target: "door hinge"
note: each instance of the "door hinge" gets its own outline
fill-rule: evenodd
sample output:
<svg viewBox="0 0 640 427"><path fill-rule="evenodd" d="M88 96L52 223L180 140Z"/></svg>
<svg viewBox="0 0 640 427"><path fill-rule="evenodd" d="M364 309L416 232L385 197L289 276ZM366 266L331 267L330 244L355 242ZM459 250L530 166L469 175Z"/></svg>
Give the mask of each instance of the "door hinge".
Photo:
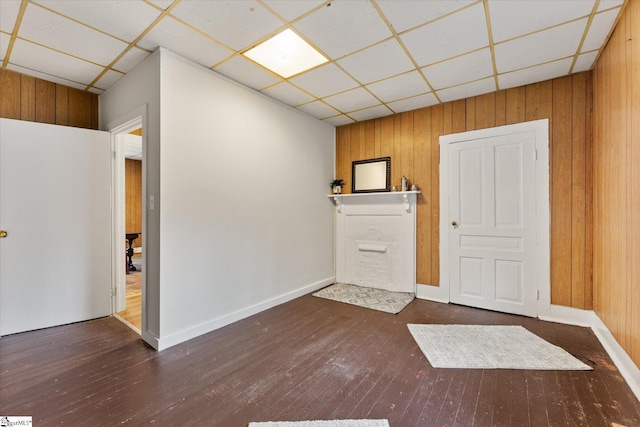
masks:
<svg viewBox="0 0 640 427"><path fill-rule="evenodd" d="M111 152L112 158L112 159L116 159L116 152L114 151Z"/></svg>
<svg viewBox="0 0 640 427"><path fill-rule="evenodd" d="M538 160L538 152L536 148L534 151L534 160Z"/></svg>
<svg viewBox="0 0 640 427"><path fill-rule="evenodd" d="M535 291L537 292L537 301L541 300L540 299L540 292L539 290Z"/></svg>
<svg viewBox="0 0 640 427"><path fill-rule="evenodd" d="M111 288L111 294L112 296L116 296L117 294L117 289L118 288L115 287Z"/></svg>

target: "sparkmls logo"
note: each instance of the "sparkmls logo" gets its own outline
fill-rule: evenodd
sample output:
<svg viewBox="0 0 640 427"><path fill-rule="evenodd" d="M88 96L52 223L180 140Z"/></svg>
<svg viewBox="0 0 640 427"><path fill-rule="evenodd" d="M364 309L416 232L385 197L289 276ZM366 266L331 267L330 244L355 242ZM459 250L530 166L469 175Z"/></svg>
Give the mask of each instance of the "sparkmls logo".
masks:
<svg viewBox="0 0 640 427"><path fill-rule="evenodd" d="M9 427L28 426L32 426L32 416L0 416L0 427Z"/></svg>

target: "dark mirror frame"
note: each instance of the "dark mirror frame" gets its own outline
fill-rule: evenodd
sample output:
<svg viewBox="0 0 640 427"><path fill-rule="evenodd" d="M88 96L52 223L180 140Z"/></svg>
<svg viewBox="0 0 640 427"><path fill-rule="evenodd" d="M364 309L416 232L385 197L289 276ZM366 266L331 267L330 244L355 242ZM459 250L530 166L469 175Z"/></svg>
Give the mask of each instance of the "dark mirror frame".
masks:
<svg viewBox="0 0 640 427"><path fill-rule="evenodd" d="M391 157L382 157L373 159L361 160L352 162L352 193L386 192L390 191L391 173ZM362 177L359 181L358 176L367 169L367 165L375 166L375 164L384 164L385 174L377 179L375 185L363 187L362 182Z"/></svg>

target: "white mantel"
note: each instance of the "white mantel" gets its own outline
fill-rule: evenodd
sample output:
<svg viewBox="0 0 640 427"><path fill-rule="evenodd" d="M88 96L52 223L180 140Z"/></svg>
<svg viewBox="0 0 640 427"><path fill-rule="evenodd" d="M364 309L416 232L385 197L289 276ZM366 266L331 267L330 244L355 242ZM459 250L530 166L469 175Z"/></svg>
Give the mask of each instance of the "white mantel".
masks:
<svg viewBox="0 0 640 427"><path fill-rule="evenodd" d="M352 194L334 194L328 196L336 205L336 282L347 283L400 292L416 292L416 200L420 190L400 192L362 193Z"/></svg>

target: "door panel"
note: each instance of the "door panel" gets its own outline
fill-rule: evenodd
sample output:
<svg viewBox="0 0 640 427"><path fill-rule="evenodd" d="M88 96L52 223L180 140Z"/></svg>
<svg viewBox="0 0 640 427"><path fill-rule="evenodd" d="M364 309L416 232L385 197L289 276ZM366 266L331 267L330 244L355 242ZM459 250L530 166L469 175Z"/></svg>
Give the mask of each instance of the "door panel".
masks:
<svg viewBox="0 0 640 427"><path fill-rule="evenodd" d="M450 298L452 302L500 311L533 316L537 314L535 275L533 271L535 263L535 135L531 133L517 133L473 140L466 140L451 144L449 150L449 212L452 219L449 234L450 264Z"/></svg>
<svg viewBox="0 0 640 427"><path fill-rule="evenodd" d="M111 313L110 140L107 132L5 119L0 119L0 227L8 232L7 238L0 239L0 335L9 334L106 316Z"/></svg>

